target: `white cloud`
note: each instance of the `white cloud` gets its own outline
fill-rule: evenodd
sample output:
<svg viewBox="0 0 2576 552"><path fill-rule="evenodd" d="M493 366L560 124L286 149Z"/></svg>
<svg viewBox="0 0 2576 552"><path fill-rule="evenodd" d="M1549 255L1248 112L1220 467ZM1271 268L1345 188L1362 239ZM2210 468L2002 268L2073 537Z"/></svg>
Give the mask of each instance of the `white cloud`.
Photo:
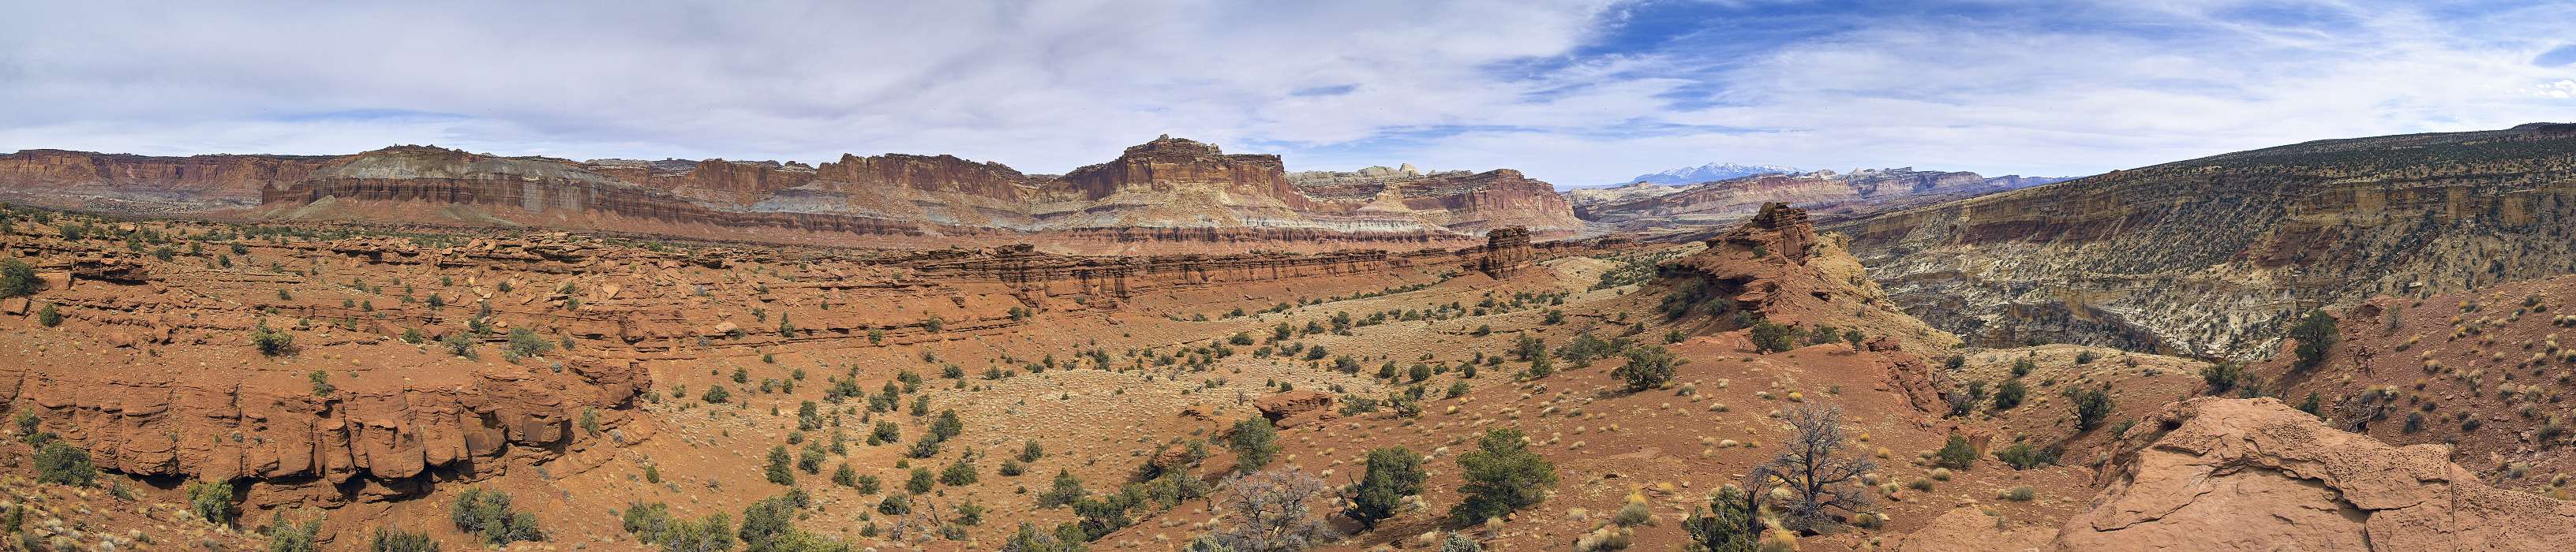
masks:
<svg viewBox="0 0 2576 552"><path fill-rule="evenodd" d="M1163 132L1221 143L1233 151L1280 151L1298 169L1409 162L1440 168L1516 167L1559 184L1598 184L1653 170L1719 161L1826 167L1897 165L2032 174L2078 174L2318 138L2488 128L2564 116L2571 68L2541 68L2527 61L2558 44L2552 22L2576 21L2576 7L2539 4L2467 17L2423 15L2416 4L2290 3L2342 23L2321 31L2285 18L2246 16L2247 2L2102 3L2055 11L2085 24L1994 18L1849 14L1811 36L1719 55L1682 46L1577 54L1631 20L1607 0L1407 2L1353 0L1279 3L1064 1L630 3L599 1L550 3L276 4L97 2L20 4L0 26L0 106L0 150L46 147L161 154L217 152L346 153L397 143L430 143L510 154L824 160L843 152L951 153L1048 173L1109 159L1121 148Z"/></svg>

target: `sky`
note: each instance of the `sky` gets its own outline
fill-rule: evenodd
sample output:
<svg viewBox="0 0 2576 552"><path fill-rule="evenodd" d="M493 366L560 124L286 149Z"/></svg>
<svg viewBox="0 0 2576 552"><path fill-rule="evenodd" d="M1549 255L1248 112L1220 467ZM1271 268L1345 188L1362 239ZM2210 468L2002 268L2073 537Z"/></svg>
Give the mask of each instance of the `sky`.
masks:
<svg viewBox="0 0 2576 552"><path fill-rule="evenodd" d="M2041 176L2075 176L2315 139L2501 128L2533 121L2576 121L2576 2L2119 0L1874 2L1731 0L1338 1L973 1L148 2L0 0L0 124L0 151L46 148L166 155L213 153L347 154L397 144L430 144L505 155L829 161L844 153L942 153L1058 174L1163 134L1220 144L1230 153L1280 153L1292 171L1412 163L1427 169L1515 168L1563 187L1615 184L1642 173L1715 162L1840 169L1895 166Z"/></svg>

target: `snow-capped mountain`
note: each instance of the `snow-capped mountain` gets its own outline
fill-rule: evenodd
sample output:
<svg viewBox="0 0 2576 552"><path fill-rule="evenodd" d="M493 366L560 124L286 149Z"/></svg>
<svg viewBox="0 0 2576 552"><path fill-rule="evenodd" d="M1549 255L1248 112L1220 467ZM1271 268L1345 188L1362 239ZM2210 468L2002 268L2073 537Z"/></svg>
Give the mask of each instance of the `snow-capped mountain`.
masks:
<svg viewBox="0 0 2576 552"><path fill-rule="evenodd" d="M1670 185L1678 185L1730 179L1767 173L1795 174L1799 170L1791 167L1775 165L1745 165L1730 163L1712 163L1695 167L1687 167L1640 175L1628 180L1629 183L1643 182Z"/></svg>

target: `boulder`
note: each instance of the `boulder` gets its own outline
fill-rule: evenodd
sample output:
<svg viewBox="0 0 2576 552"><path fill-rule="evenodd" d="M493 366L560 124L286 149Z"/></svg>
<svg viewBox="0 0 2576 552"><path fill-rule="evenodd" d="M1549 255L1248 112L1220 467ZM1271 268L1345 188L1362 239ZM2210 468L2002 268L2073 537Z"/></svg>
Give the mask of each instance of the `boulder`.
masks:
<svg viewBox="0 0 2576 552"><path fill-rule="evenodd" d="M2120 451L2105 468L2106 487L2090 509L2067 520L2054 543L2056 549L2093 551L2162 550L2373 550L2382 551L2461 550L2546 551L2576 549L2576 503L2490 486L2470 471L2448 461L2452 448L2437 444L2390 446L2363 435L2336 430L2274 399L2223 399L2204 397L2176 403L2139 421L2142 426L2172 428L2140 449Z"/></svg>
<svg viewBox="0 0 2576 552"><path fill-rule="evenodd" d="M1324 415L1329 414L1333 396L1319 391L1307 390L1297 390L1262 397L1254 402L1254 407L1277 426L1283 428L1293 427L1319 419Z"/></svg>

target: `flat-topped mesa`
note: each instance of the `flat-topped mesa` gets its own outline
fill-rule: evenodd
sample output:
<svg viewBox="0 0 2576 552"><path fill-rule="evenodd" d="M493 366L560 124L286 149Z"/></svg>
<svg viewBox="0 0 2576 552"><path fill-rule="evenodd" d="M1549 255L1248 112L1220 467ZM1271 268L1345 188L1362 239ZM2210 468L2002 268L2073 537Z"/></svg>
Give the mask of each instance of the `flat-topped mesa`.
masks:
<svg viewBox="0 0 2576 552"><path fill-rule="evenodd" d="M1481 247L1474 268L1494 278L1508 278L1529 265L1535 256L1531 246L1530 234L1526 227L1511 226L1492 230L1487 233L1487 243Z"/></svg>

